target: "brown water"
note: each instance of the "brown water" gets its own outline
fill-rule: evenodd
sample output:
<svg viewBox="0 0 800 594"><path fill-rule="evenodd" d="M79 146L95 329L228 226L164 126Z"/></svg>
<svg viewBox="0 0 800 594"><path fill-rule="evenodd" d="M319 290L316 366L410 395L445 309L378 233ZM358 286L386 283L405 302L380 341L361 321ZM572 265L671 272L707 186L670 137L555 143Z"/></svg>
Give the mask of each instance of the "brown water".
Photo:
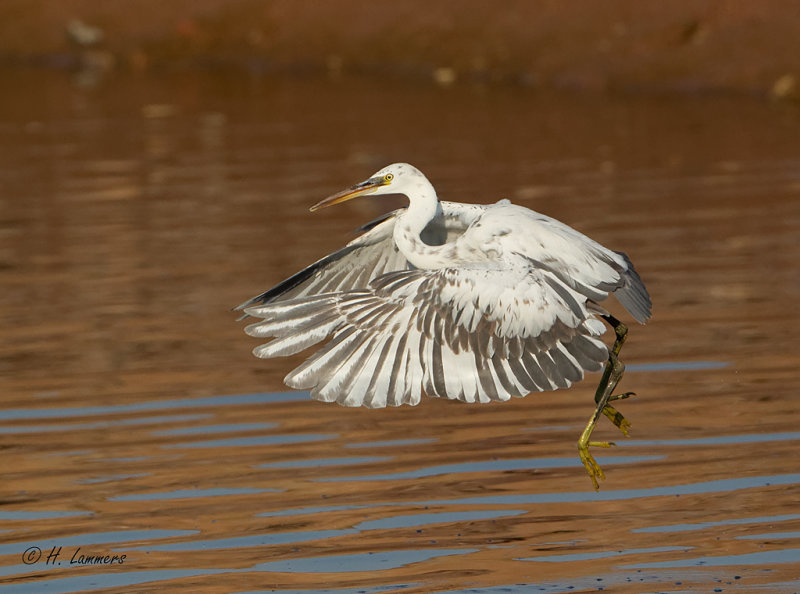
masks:
<svg viewBox="0 0 800 594"><path fill-rule="evenodd" d="M4 72L0 97L0 433L0 584L5 592L143 591L226 592L323 590L339 592L800 591L800 517L798 304L800 293L800 116L793 106L774 106L744 97L552 96L514 88L455 87L442 89L376 82L249 79L180 75L95 81L58 74ZM428 399L420 407L374 411L344 409L286 392L280 380L296 361L257 361L230 308L345 242L351 229L396 205L390 199L358 202L310 215L306 207L396 159L411 161L428 174L445 199L484 203L505 197L557 217L632 257L654 297L654 319L645 327L633 327L622 355L630 366L621 386L639 395L619 406L634 426L629 440L603 420L597 438L617 440L619 447L597 455L608 476L597 494L576 457L575 442L593 407L594 375L572 389L482 407ZM125 555L121 563L86 566L70 562L88 555Z"/></svg>

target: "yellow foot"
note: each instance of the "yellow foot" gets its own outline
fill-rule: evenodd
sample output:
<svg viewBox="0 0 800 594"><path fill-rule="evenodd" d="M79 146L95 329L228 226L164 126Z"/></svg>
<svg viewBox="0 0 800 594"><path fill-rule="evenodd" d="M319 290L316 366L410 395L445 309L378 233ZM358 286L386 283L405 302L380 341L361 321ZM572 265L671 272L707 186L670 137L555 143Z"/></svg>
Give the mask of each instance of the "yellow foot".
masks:
<svg viewBox="0 0 800 594"><path fill-rule="evenodd" d="M598 479L603 480L605 476L603 471L597 462L589 451L588 447L598 447L609 448L616 445L612 442L585 441L582 436L578 443L579 456L593 484L595 490L598 491L599 487Z"/></svg>
<svg viewBox="0 0 800 594"><path fill-rule="evenodd" d="M625 436L629 436L629 429L631 426L630 422L625 419L623 415L614 408L608 405L606 405L602 410L602 412L614 425L618 427ZM633 392L627 392L609 397L609 401L625 399L635 395Z"/></svg>

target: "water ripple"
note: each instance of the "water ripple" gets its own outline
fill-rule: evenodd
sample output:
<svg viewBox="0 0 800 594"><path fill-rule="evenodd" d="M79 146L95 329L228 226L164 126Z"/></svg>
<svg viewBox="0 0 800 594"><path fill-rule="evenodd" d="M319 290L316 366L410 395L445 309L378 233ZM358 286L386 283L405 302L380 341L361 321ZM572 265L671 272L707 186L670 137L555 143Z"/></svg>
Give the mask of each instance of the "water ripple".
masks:
<svg viewBox="0 0 800 594"><path fill-rule="evenodd" d="M438 440L434 438L413 438L409 439L402 439L379 441L349 443L344 446L346 447L351 448L366 448L389 447L394 447L432 443Z"/></svg>
<svg viewBox="0 0 800 594"><path fill-rule="evenodd" d="M261 464L256 466L258 468L311 468L363 464L375 462L382 462L392 460L392 457L382 456L364 456L360 457L321 458L306 460L296 460Z"/></svg>
<svg viewBox="0 0 800 594"><path fill-rule="evenodd" d="M22 425L0 426L0 434L52 432L66 432L99 429L117 426L124 426L154 424L161 424L199 420L209 418L212 414L188 414L184 415L157 416L129 419L119 419L99 421L87 423L77 423L69 424L61 423L49 425Z"/></svg>
<svg viewBox="0 0 800 594"><path fill-rule="evenodd" d="M199 534L199 530L182 530L149 529L145 530L130 530L96 533L90 533L71 536L58 537L57 539L52 539L58 546L64 547L94 545L173 538L189 536ZM52 547L45 541L38 540L27 542L17 542L5 544L0 544L0 555L7 555L20 553L29 547L37 546L43 550L48 550Z"/></svg>
<svg viewBox="0 0 800 594"><path fill-rule="evenodd" d="M778 532L759 534L737 536L736 538L742 540L770 540L793 539L800 538L800 531L795 531L791 532Z"/></svg>
<svg viewBox="0 0 800 594"><path fill-rule="evenodd" d="M303 442L323 441L335 439L339 437L337 434L276 434L262 436L240 437L184 443L172 444L166 444L161 447L166 449L181 448L207 448L228 447L251 446L278 445Z"/></svg>
<svg viewBox="0 0 800 594"><path fill-rule="evenodd" d="M645 533L680 532L698 530L715 527L733 525L741 525L759 523L767 523L780 522L800 519L800 514L786 514L780 515L744 518L733 518L724 520L672 525L646 527L633 529L632 532L637 533Z"/></svg>
<svg viewBox="0 0 800 594"><path fill-rule="evenodd" d="M733 555L711 556L660 562L633 564L620 566L624 569L641 569L674 568L702 566L712 567L725 566L738 566L751 565L768 566L774 564L793 564L800 563L800 549L781 549L768 551Z"/></svg>
<svg viewBox="0 0 800 594"><path fill-rule="evenodd" d="M60 519L79 516L92 515L92 511L23 511L2 510L0 513L0 520L7 520L11 521L18 520L39 520Z"/></svg>
<svg viewBox="0 0 800 594"><path fill-rule="evenodd" d="M527 513L529 510L481 510L477 511L465 511L425 513L396 516L366 521L356 525L355 528L359 530L368 530L406 528L443 523L466 522L478 520L495 519L503 517L511 517Z"/></svg>
<svg viewBox="0 0 800 594"><path fill-rule="evenodd" d="M659 440L640 440L632 439L618 442L619 446L629 447L634 446L683 446L706 445L736 445L750 443L763 443L777 441L787 441L800 439L800 432L785 432L781 433L747 434L707 437L701 438Z"/></svg>
<svg viewBox="0 0 800 594"><path fill-rule="evenodd" d="M487 461L482 462L476 461L426 467L415 470L383 474L352 476L328 477L313 479L320 482L335 482L414 479L449 474L463 473L556 468L576 466L581 464L577 458L535 458ZM608 456L597 459L604 465L623 464L629 464L663 459L665 456Z"/></svg>
<svg viewBox="0 0 800 594"><path fill-rule="evenodd" d="M213 488L211 489L182 489L166 492L121 495L109 498L108 501L142 501L213 497L281 492L279 489L233 488Z"/></svg>
<svg viewBox="0 0 800 594"><path fill-rule="evenodd" d="M39 580L26 583L8 584L3 586L3 594L64 594L92 590L100 588L126 587L181 578L240 572L242 570L224 569L169 569L163 570L133 571L129 572L93 573L88 575L47 580ZM30 566L23 565L7 568L18 571L7 575L14 575L30 571Z"/></svg>
<svg viewBox="0 0 800 594"><path fill-rule="evenodd" d="M244 536L215 539L195 540L183 542L118 549L118 551L140 550L149 552L158 551L184 552L191 551L230 549L290 544L338 537L359 533L353 529L340 529L338 530L325 530L286 532L267 533Z"/></svg>
<svg viewBox="0 0 800 594"><path fill-rule="evenodd" d="M263 571L293 573L327 573L350 572L372 572L396 568L415 563L446 556L471 554L479 549L423 549L421 550L403 550L302 558L263 563L254 567L255 570Z"/></svg>
<svg viewBox="0 0 800 594"><path fill-rule="evenodd" d="M259 393L223 396L215 396L143 402L119 405L55 408L19 409L4 410L2 416L3 420L60 418L71 417L92 416L138 412L153 410L163 410L200 407L223 407L239 405L266 404L282 402L290 402L307 399L309 394L298 392L282 392L278 393Z"/></svg>
<svg viewBox="0 0 800 594"><path fill-rule="evenodd" d="M662 547L655 547L614 551L599 551L580 553L553 555L523 558L517 558L518 561L545 562L568 562L583 561L638 554L646 554L663 552L686 551L695 547L664 546Z"/></svg>
<svg viewBox="0 0 800 594"><path fill-rule="evenodd" d="M154 431L153 435L172 436L218 433L261 430L272 429L280 425L277 423L267 422L265 423L234 423L222 425L211 425L191 427L184 427L165 430Z"/></svg>
<svg viewBox="0 0 800 594"><path fill-rule="evenodd" d="M791 474L723 479L679 485L597 492L593 491L492 496L474 497L446 500L434 500L423 502L428 505L472 504L477 505L518 505L544 503L557 503L599 501L613 501L652 497L687 495L720 492L733 492L738 490L781 485L792 485L800 483L800 474Z"/></svg>

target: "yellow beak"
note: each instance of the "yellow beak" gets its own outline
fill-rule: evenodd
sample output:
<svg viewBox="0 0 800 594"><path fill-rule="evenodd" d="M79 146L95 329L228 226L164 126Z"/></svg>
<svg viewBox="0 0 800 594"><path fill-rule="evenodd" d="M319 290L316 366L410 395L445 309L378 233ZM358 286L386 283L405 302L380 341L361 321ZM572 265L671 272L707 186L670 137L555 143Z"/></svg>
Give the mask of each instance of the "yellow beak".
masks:
<svg viewBox="0 0 800 594"><path fill-rule="evenodd" d="M354 198L372 193L381 187L389 183L382 177L374 177L335 194L326 198L314 205L310 207L309 211L313 211L350 200Z"/></svg>

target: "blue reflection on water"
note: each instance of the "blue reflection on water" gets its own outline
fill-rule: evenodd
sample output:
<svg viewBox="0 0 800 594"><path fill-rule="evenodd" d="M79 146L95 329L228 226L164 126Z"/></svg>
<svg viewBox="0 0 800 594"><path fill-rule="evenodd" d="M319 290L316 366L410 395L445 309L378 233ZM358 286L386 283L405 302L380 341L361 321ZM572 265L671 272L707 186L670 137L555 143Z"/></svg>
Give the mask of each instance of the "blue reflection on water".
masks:
<svg viewBox="0 0 800 594"><path fill-rule="evenodd" d="M326 530L266 533L252 535L211 540L198 540L183 542L118 549L117 551L141 550L146 551L179 551L183 552L190 551L226 549L265 546L284 544L289 544L354 534L359 532L353 529L341 529L339 530Z"/></svg>
<svg viewBox="0 0 800 594"><path fill-rule="evenodd" d="M507 594L518 593L563 594L567 592L602 591L614 591L609 588L616 586L630 585L635 578L639 585L639 592L651 591L641 589L645 584L663 584L668 585L669 589L659 589L658 592L674 592L674 585L679 585L683 582L700 583L711 583L719 581L719 572L713 573L691 569L683 569L678 572L663 571L656 574L638 573L634 579L631 574L621 572L587 576L574 577L550 581L538 581L534 583L521 583L482 587L447 590L448 594ZM695 590L687 590L682 587L679 591L684 594L692 594Z"/></svg>
<svg viewBox="0 0 800 594"><path fill-rule="evenodd" d="M270 435L228 438L195 442L172 444L165 444L160 447L167 449L184 448L204 448L227 447L252 446L277 445L302 442L329 440L338 438L338 434L276 434Z"/></svg>
<svg viewBox="0 0 800 594"><path fill-rule="evenodd" d="M787 593L791 592L795 594L800 591L800 579L794 579L796 580L781 582L777 582L753 585L751 589L762 591L775 593L778 592L783 592Z"/></svg>
<svg viewBox="0 0 800 594"><path fill-rule="evenodd" d="M414 514L387 518L363 522L352 528L324 530L267 533L210 540L202 540L142 546L132 548L116 549L120 551L136 550L184 552L188 551L226 549L289 544L356 534L366 530L388 529L426 525L438 523L493 519L503 517L508 517L527 513L527 510L480 510L474 511ZM280 571L275 568L268 571ZM394 552L387 552L386 555L390 555ZM356 568L348 571L358 571Z"/></svg>
<svg viewBox="0 0 800 594"><path fill-rule="evenodd" d="M665 546L662 547L657 547L634 549L615 551L599 551L569 554L546 555L544 556L514 559L520 561L543 562L563 562L586 561L627 555L638 554L644 554L664 552L686 551L695 547Z"/></svg>
<svg viewBox="0 0 800 594"><path fill-rule="evenodd" d="M166 436L175 435L187 435L217 433L271 429L277 427L278 423L266 422L268 423L235 423L220 425L213 425L189 427L183 427L164 430L154 431L153 434Z"/></svg>
<svg viewBox="0 0 800 594"><path fill-rule="evenodd" d="M703 566L709 567L726 566L758 565L765 566L772 564L800 563L800 549L782 549L776 550L734 555L710 556L670 561L635 564L620 566L625 569L642 569L673 568Z"/></svg>
<svg viewBox="0 0 800 594"><path fill-rule="evenodd" d="M280 392L278 393L261 393L215 396L142 402L117 405L57 408L11 409L3 411L1 416L2 420L41 419L90 416L183 408L229 406L251 404L264 404L303 401L309 399L308 392ZM729 366L730 362L710 361L679 361L638 364L627 364L626 371L660 371L703 370L723 368ZM346 447L383 447L431 442L431 439L411 439L368 443L350 444ZM42 431L55 430L42 425ZM0 433L13 428L0 428ZM138 420L130 420L133 424Z"/></svg>
<svg viewBox="0 0 800 594"><path fill-rule="evenodd" d="M345 465L353 465L392 460L392 457L382 456L364 456L360 457L319 458L306 460L295 460L262 464L255 466L258 468L306 468L323 467Z"/></svg>
<svg viewBox="0 0 800 594"><path fill-rule="evenodd" d="M27 542L18 542L0 545L0 555L20 554L28 548L35 546L40 548L46 554L54 547L68 547L130 542L145 540L174 538L198 534L200 530L170 530L152 529L150 530L134 530L92 533L60 537L51 540L43 539Z"/></svg>
<svg viewBox="0 0 800 594"><path fill-rule="evenodd" d="M83 456L94 453L95 450L89 449L83 450L56 451L46 453L47 456L54 457L62 457Z"/></svg>
<svg viewBox="0 0 800 594"><path fill-rule="evenodd" d="M622 447L641 446L676 446L709 445L735 445L747 443L760 443L778 441L800 440L800 432L784 432L782 433L767 433L732 435L685 439L663 440L639 440L633 439L622 441L617 444Z"/></svg>
<svg viewBox="0 0 800 594"><path fill-rule="evenodd" d="M367 521L357 524L354 528L361 530L390 529L414 527L439 523L462 522L478 520L495 519L505 517L511 517L527 513L529 510L479 510L477 511L443 512L435 513L423 513L389 517Z"/></svg>
<svg viewBox="0 0 800 594"><path fill-rule="evenodd" d="M310 515L335 511L347 511L352 510L386 506L401 505L389 503L386 504L378 503L367 505L349 505L327 506L293 508L261 513L255 515L255 517L274 517L298 515Z"/></svg>
<svg viewBox="0 0 800 594"><path fill-rule="evenodd" d="M392 569L438 557L467 554L476 552L480 549L425 549L421 550L403 550L303 558L263 563L255 566L253 570L276 572L299 573L369 572Z"/></svg>
<svg viewBox="0 0 800 594"><path fill-rule="evenodd" d="M389 447L393 447L431 443L438 440L435 438L415 438L411 439L406 439L352 443L345 444L345 447L350 448L366 448Z"/></svg>
<svg viewBox="0 0 800 594"><path fill-rule="evenodd" d="M557 431L572 430L576 428L576 425L552 425L548 426L526 427L521 429L521 431L528 432L538 432Z"/></svg>
<svg viewBox="0 0 800 594"><path fill-rule="evenodd" d="M512 495L484 496L445 500L432 500L420 504L437 505L467 504L474 505L522 505L540 503L559 503L597 501L613 501L649 497L687 495L717 492L730 492L745 489L779 485L791 485L800 483L800 474L791 474L725 479L678 485L636 489L627 489L612 491L591 491Z"/></svg>
<svg viewBox="0 0 800 594"><path fill-rule="evenodd" d="M114 482L134 478L138 478L148 476L150 476L150 473L141 473L137 474L129 474L109 475L82 479L75 482L78 484L97 484L109 482Z"/></svg>
<svg viewBox="0 0 800 594"><path fill-rule="evenodd" d="M182 489L166 492L147 493L123 495L108 498L109 501L137 501L164 500L188 498L198 498L250 494L255 494L281 492L283 491L279 489L236 488L235 488L214 488L210 489Z"/></svg>
<svg viewBox="0 0 800 594"><path fill-rule="evenodd" d="M124 587L181 578L230 573L238 573L248 570L225 569L198 569L187 570L180 569L176 570L159 570L105 573L45 580L39 580L27 583L7 584L3 586L3 594L62 594L86 591L103 588ZM24 564L1 569L0 575L15 575L29 573L32 567Z"/></svg>
<svg viewBox="0 0 800 594"><path fill-rule="evenodd" d="M191 421L209 418L214 415L208 414L187 414L185 415L169 415L127 419L120 419L97 421L86 423L78 423L68 424L60 423L49 425L34 425L0 426L0 434L36 433L61 431L65 432L87 430L117 426L127 426Z"/></svg>
<svg viewBox="0 0 800 594"><path fill-rule="evenodd" d="M689 524L682 524L659 526L648 527L632 529L631 532L638 533L647 533L654 532L658 533L667 532L678 532L698 530L714 527L730 525L737 525L759 523L769 523L796 520L800 518L800 514L787 514L781 515L745 518L734 518L725 520L701 522Z"/></svg>
<svg viewBox="0 0 800 594"><path fill-rule="evenodd" d="M314 479L315 481L324 482L362 481L410 479L435 476L445 474L517 470L526 470L578 466L582 463L575 457L565 457L561 458L533 458L459 463L426 467L415 470L383 474L337 477L327 477ZM603 465L623 464L659 460L665 457L660 456L607 456L598 458L599 463Z"/></svg>
<svg viewBox="0 0 800 594"><path fill-rule="evenodd" d="M383 592L396 592L419 584L392 584L383 586L344 588L331 589L325 588L321 589L315 588L312 594L377 594ZM265 590L238 592L233 594L260 594L270 592L279 592L282 594L308 594L311 592L307 589L301 590L288 590L270 587L270 590Z"/></svg>
<svg viewBox="0 0 800 594"><path fill-rule="evenodd" d="M758 534L737 536L736 539L768 540L789 539L800 538L800 531L794 531L792 532L777 532Z"/></svg>
<svg viewBox="0 0 800 594"><path fill-rule="evenodd" d="M680 485L649 488L597 492L593 491L486 496L444 500L417 501L414 505L518 505L604 501L614 501L648 497L690 495L717 492L725 492L776 485L788 485L800 483L800 474L780 475L727 479ZM720 521L633 529L632 532L675 532L701 529L729 524L738 524L781 521L800 518L800 514L786 514L788 515L737 519ZM336 505L285 509L260 513L255 517L275 517L299 515L311 515L320 513L384 507L406 506L410 503L386 502L367 505ZM364 529L363 523L359 528Z"/></svg>
<svg viewBox="0 0 800 594"><path fill-rule="evenodd" d="M0 520L37 520L56 519L79 516L90 515L94 512L86 511L24 511L16 511L2 510L0 513Z"/></svg>
<svg viewBox="0 0 800 594"><path fill-rule="evenodd" d="M1 420L59 418L78 416L91 416L111 414L199 407L224 407L238 405L282 403L308 399L308 392L283 392L279 393L261 393L221 396L216 396L143 402L119 405L60 408L22 409L13 409L2 411Z"/></svg>

